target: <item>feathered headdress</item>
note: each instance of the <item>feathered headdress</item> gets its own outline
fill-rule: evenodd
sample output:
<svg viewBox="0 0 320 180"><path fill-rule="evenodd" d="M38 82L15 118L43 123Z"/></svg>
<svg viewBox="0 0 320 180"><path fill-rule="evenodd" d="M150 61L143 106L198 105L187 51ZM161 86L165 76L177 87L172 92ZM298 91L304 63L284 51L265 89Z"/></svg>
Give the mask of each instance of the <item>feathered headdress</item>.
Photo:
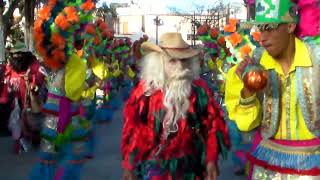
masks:
<svg viewBox="0 0 320 180"><path fill-rule="evenodd" d="M199 40L201 40L204 46L206 52L211 53L209 54L221 58L219 59L223 59L225 57L226 53L224 48L223 47L225 46L225 42L224 37L222 32L218 32L220 31L218 29L214 27L211 27L206 23L202 25L197 29L197 35Z"/></svg>
<svg viewBox="0 0 320 180"><path fill-rule="evenodd" d="M134 42L132 46L132 52L135 59L136 60L140 60L142 58L143 54L141 47L141 44L147 41L149 40L147 39L149 39L147 35L142 35L144 36L139 38L141 39L134 41Z"/></svg>
<svg viewBox="0 0 320 180"><path fill-rule="evenodd" d="M36 20L34 26L34 36L36 44L36 49L41 56L43 57L45 65L52 69L57 69L63 67L73 52L74 48L74 44L75 38L74 34L87 24L93 20L92 13L95 8L95 1L91 0L64 0L66 1L58 0L49 0L48 4L43 7L39 12Z"/></svg>
<svg viewBox="0 0 320 180"><path fill-rule="evenodd" d="M224 26L224 30L226 38L226 45L229 49L232 56L228 57L227 60L228 62L233 64L237 64L253 51L257 46L261 46L259 44L260 34L257 30L253 29L251 29L251 26L247 26L247 24L240 24L240 22L236 19L230 19L228 24Z"/></svg>
<svg viewBox="0 0 320 180"><path fill-rule="evenodd" d="M85 39L85 45L82 49L86 52L85 57L86 58L90 59L92 55L91 52L94 51L95 55L98 59L103 56L110 56L112 53L112 44L114 37L113 31L109 28L107 24L101 19L97 19L94 23L86 25L85 30L83 34L83 38Z"/></svg>
<svg viewBox="0 0 320 180"><path fill-rule="evenodd" d="M128 60L129 56L130 56L130 52L132 43L130 39L128 38L124 38L126 39L114 39L112 46L113 57L112 58L113 61L118 60L123 62L124 61Z"/></svg>

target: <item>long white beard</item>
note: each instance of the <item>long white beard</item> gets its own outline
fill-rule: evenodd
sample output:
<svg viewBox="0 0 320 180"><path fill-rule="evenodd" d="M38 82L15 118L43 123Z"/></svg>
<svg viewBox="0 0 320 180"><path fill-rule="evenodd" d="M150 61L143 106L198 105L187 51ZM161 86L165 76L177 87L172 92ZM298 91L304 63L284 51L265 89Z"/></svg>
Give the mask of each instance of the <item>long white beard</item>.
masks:
<svg viewBox="0 0 320 180"><path fill-rule="evenodd" d="M164 105L167 109L167 111L163 121L163 126L165 134L164 134L166 138L170 133L174 133L178 131L178 122L181 118L185 118L187 114L189 107L190 104L189 99L191 92L191 87L193 76L192 78L193 73L189 70L185 70L181 72L172 77L168 82L165 90Z"/></svg>

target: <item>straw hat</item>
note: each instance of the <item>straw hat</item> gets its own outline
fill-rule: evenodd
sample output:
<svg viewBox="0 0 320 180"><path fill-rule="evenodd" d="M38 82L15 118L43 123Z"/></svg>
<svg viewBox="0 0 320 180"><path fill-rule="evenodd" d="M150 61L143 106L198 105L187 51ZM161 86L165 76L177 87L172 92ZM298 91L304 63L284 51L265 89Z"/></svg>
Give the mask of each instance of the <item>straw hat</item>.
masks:
<svg viewBox="0 0 320 180"><path fill-rule="evenodd" d="M159 45L154 44L150 42L144 42L141 46L142 49L146 52L152 52L154 51L162 53L166 53L173 58L180 59L184 59L193 57L199 54L199 51L190 47L190 45L184 41L180 33L172 32L171 32L163 34L160 38L160 42Z"/></svg>

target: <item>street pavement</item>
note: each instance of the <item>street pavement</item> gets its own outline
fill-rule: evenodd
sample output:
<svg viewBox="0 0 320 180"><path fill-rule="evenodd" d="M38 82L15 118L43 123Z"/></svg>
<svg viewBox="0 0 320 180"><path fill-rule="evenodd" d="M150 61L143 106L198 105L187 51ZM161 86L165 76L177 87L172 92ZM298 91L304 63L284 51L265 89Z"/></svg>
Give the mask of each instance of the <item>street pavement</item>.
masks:
<svg viewBox="0 0 320 180"><path fill-rule="evenodd" d="M95 155L94 159L90 160L85 164L83 169L82 180L121 180L121 176L122 172L121 167L120 143L122 122L122 108L120 108L115 112L112 122L101 124L97 124L97 142ZM12 140L8 137L0 137L0 180L28 180L28 175L36 161L37 156L35 151L24 153L18 156L12 153ZM221 173L218 179L221 180L244 180L247 178L243 176L234 176L230 161L229 159L228 161L220 162L220 169Z"/></svg>

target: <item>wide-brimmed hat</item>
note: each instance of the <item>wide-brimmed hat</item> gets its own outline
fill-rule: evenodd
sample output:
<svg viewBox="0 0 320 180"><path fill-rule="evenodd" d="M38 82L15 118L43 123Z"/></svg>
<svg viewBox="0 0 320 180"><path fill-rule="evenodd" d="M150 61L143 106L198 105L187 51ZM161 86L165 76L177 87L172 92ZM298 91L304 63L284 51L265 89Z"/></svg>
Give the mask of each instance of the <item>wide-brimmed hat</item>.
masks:
<svg viewBox="0 0 320 180"><path fill-rule="evenodd" d="M291 1L293 0L272 0L274 1L268 0L256 0L256 12L254 24L276 23L278 24L283 23L297 23L298 21L298 17L297 8L296 4Z"/></svg>
<svg viewBox="0 0 320 180"><path fill-rule="evenodd" d="M193 49L188 43L184 41L180 33L172 32L168 32L170 33L164 33L160 38L159 46L151 42L144 42L141 46L142 50L146 52L155 52L166 53L173 58L180 59L184 59L193 57L199 54L199 50Z"/></svg>
<svg viewBox="0 0 320 180"><path fill-rule="evenodd" d="M17 41L14 45L10 50L10 53L31 53L31 51L26 47L25 43L21 42L22 41Z"/></svg>

